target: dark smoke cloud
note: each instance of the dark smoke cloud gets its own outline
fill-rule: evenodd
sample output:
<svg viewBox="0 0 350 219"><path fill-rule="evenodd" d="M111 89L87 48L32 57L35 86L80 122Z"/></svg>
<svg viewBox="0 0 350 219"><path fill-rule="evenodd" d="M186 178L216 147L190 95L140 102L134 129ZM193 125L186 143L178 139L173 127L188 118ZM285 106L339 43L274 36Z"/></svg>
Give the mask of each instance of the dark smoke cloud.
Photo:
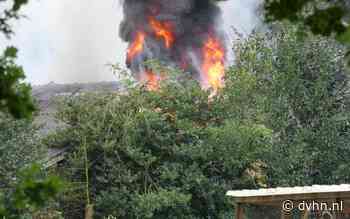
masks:
<svg viewBox="0 0 350 219"><path fill-rule="evenodd" d="M124 19L120 26L120 37L125 41L129 43L133 42L137 34L137 32L141 30L147 33L148 36L152 36L152 31L149 22L150 15L160 22L170 22L172 25L172 30L176 39L173 46L169 49L165 48L164 43L155 37L147 37L144 51L135 58L131 62L127 62L127 66L136 74L142 73L145 70L143 64L145 60L152 59L156 59L169 65L178 65L185 62L188 66L188 71L194 73L197 77L200 70L198 66L200 53L200 49L203 45L203 41L208 38L209 35L213 35L224 43L224 38L222 25L221 10L213 1L208 0L123 0Z"/></svg>
<svg viewBox="0 0 350 219"><path fill-rule="evenodd" d="M116 30L123 18L123 4L118 0L56 0L48 1L32 0L22 11L29 19L20 19L14 30L15 34L10 43L5 39L0 39L0 47L3 48L7 45L16 45L19 49L19 56L18 63L23 65L29 82L36 84L43 84L53 81L60 83L108 81L117 80L105 63L118 63L124 66L127 44L119 38ZM219 5L223 13L224 26L219 33L226 32L225 39L234 40L234 36L231 27L233 26L246 35L259 23L258 17L254 13L260 0L228 0L220 3ZM172 0L167 2L178 5L179 11L184 9L191 11L191 1ZM234 62L233 52L227 61L228 65ZM197 36L193 36L196 42L200 41ZM182 52L182 48L176 51ZM230 49L231 44L227 43ZM215 21L221 25L221 22Z"/></svg>

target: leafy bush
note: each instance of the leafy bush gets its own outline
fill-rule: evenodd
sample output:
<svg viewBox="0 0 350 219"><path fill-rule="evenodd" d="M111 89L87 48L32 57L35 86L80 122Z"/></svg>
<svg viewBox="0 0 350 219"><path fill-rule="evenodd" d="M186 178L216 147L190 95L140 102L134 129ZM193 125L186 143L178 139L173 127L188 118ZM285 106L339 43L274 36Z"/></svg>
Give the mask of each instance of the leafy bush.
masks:
<svg viewBox="0 0 350 219"><path fill-rule="evenodd" d="M274 186L340 183L349 180L347 158L350 154L348 81L349 77L343 60L345 49L334 41L324 38L300 36L294 27L276 27L281 30L263 34L254 34L236 45L236 64L227 69L224 88L215 97L210 97L210 91L203 91L195 81L177 76L179 72L173 69L157 67L155 71L169 74L169 79L162 81L159 91L146 91L143 85L130 86L125 93L101 93L93 94L83 93L78 96L64 99L57 118L69 125L48 138L46 143L51 146L68 148L71 156L60 169L71 183L70 192L61 200L66 218L82 218L84 213L70 213L79 206L94 204L97 218L112 215L118 218L231 218L232 207L224 195L227 190Z"/></svg>
<svg viewBox="0 0 350 219"><path fill-rule="evenodd" d="M344 64L345 48L333 40L317 37L300 38L296 28L292 26L284 26L281 31L264 34L257 34L252 36L237 47L237 51L240 55L237 64L233 70L239 72L249 72L254 75L259 85L257 90L263 103L261 106L265 120L264 124L273 131L274 137L273 155L270 162L271 172L270 180L272 185L300 185L343 183L349 180L348 172L344 171L350 152L349 145L350 141L349 88L349 73Z"/></svg>
<svg viewBox="0 0 350 219"><path fill-rule="evenodd" d="M224 195L228 189L248 187L255 188L264 183L263 169L258 181L244 173L254 163L263 161L264 153L268 152L271 145L271 132L262 125L257 124L248 117L243 118L242 111L231 102L234 98L243 98L239 89L229 94L224 92L208 101L209 92L204 92L194 80L187 80L180 84L170 79L162 84L162 88L155 92L147 92L142 85L131 88L125 94L83 94L65 101L59 114L59 118L70 126L47 139L48 144L58 147L67 146L71 151L71 158L62 168L73 185L85 180L85 146L87 150L89 183L89 196L95 204L97 218L112 215L118 218L227 218L231 216L232 206ZM87 187L82 184L71 194L79 191L83 194L72 205L72 199L68 196L66 202L71 206L78 206L85 194ZM249 87L243 79L242 84L237 86L237 89ZM81 215L64 215L69 218L83 218ZM171 74L177 72L170 69L165 70ZM70 212L74 209L66 208L65 212ZM86 197L84 203L88 203Z"/></svg>
<svg viewBox="0 0 350 219"><path fill-rule="evenodd" d="M45 148L40 144L39 139L36 133L38 129L31 121L27 120L16 120L12 118L8 115L0 113L0 158L1 162L0 171L0 179L1 177L0 187L10 187L14 182L16 178L16 171L25 167L29 165L34 162L42 160L45 155Z"/></svg>
<svg viewBox="0 0 350 219"><path fill-rule="evenodd" d="M26 168L19 173L18 174L19 179L17 181L13 182L12 189L7 189L6 192L0 193L0 217L3 218L14 219L23 218L31 218L32 214L46 206L47 206L47 203L57 196L62 187L62 182L57 177L51 176L46 176L42 170L39 165L33 165L30 167Z"/></svg>
<svg viewBox="0 0 350 219"><path fill-rule="evenodd" d="M17 56L17 49L14 47L8 47L1 53L0 60L0 111L4 112L8 112L16 118L27 118L31 117L35 109L33 101L31 95L31 88L29 84L22 82L25 78L24 72L22 68L15 63ZM0 33L4 34L9 39L13 34L12 25L14 20L19 19L20 15L19 14L20 10L29 0L0 0L1 7L0 26ZM10 8L6 9L2 3L10 3Z"/></svg>
<svg viewBox="0 0 350 219"><path fill-rule="evenodd" d="M58 192L63 188L62 182L56 177L47 175L49 174L39 166L33 164L42 162L46 155L46 150L40 142L37 134L38 128L31 120L16 120L9 115L0 113L0 158L1 162L0 171L0 218L14 219L21 218L31 218L32 214L48 206L48 203L57 196Z"/></svg>

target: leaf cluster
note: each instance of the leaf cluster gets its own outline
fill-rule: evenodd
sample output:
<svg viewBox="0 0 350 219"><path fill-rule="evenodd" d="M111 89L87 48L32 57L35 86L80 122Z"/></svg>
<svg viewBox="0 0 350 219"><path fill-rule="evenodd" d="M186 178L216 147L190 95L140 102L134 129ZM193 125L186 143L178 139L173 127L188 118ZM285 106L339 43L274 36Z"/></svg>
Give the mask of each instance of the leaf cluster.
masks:
<svg viewBox="0 0 350 219"><path fill-rule="evenodd" d="M265 20L268 22L287 20L295 24L301 25L301 28L304 32L305 28L312 31L315 35L329 36L333 37L342 43L348 46L350 45L350 28L349 24L350 12L350 5L348 1L344 0L337 0L333 1L321 0L265 0L263 5L265 13ZM348 62L350 63L349 57L349 50L347 53Z"/></svg>
<svg viewBox="0 0 350 219"><path fill-rule="evenodd" d="M350 140L349 131L350 120L349 113L349 74L344 61L346 48L335 41L327 38L318 37L300 38L296 27L290 25L281 28L281 32L275 32L253 35L236 48L239 54L239 58L236 66L233 70L237 72L251 72L255 77L259 86L255 92L261 93L261 110L264 116L264 125L273 130L274 136L273 156L271 158L271 184L282 186L320 184L330 184L346 182L349 177L343 170L350 152L348 145Z"/></svg>
<svg viewBox="0 0 350 219"><path fill-rule="evenodd" d="M17 58L17 49L13 47L7 47L1 55L0 58L0 112L8 112L16 118L27 118L31 117L32 113L35 109L34 104L31 97L31 89L29 85L22 82L25 78L24 72L22 68L15 63L15 59ZM27 0L15 0L11 1L5 0L0 0L0 4L4 4L8 3L12 5L9 9L4 9L0 15L0 33L4 34L6 37L10 38L13 33L13 31L11 27L12 21L20 18L19 13L20 9L29 1Z"/></svg>
<svg viewBox="0 0 350 219"><path fill-rule="evenodd" d="M28 84L20 82L21 80L25 79L24 70L14 62L17 57L17 49L13 47L8 47L0 58L0 110L8 112L16 118L30 118L35 108L31 95L31 88Z"/></svg>
<svg viewBox="0 0 350 219"><path fill-rule="evenodd" d="M21 171L18 177L18 182L13 186L15 191L0 192L0 217L3 218L16 219L21 218L26 215L28 216L38 210L46 206L49 201L56 196L60 192L62 188L62 184L61 180L56 177L52 176L44 176L42 171L39 165L33 165Z"/></svg>

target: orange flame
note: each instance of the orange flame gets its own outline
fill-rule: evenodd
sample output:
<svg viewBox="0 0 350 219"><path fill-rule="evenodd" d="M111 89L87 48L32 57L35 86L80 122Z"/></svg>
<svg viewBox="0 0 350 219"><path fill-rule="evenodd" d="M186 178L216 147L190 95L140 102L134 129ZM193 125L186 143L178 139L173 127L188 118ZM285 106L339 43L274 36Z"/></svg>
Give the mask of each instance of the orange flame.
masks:
<svg viewBox="0 0 350 219"><path fill-rule="evenodd" d="M146 36L147 35L143 32L141 31L139 32L138 32L135 39L129 47L127 53L127 59L129 63L133 58L137 55L142 52L144 48L144 44Z"/></svg>
<svg viewBox="0 0 350 219"><path fill-rule="evenodd" d="M175 40L175 38L172 32L172 25L168 22L160 22L155 19L156 18L150 17L149 20L151 27L155 33L158 38L162 38L164 40L166 48L168 48L169 49L173 44Z"/></svg>
<svg viewBox="0 0 350 219"><path fill-rule="evenodd" d="M202 49L203 57L202 72L203 70L205 80L207 80L204 82L206 88L210 87L214 89L214 93L216 93L218 89L223 87L224 79L223 80L225 69L225 64L224 66L225 58L225 53L224 49L219 40L213 37L209 37L209 38L205 43Z"/></svg>
<svg viewBox="0 0 350 219"><path fill-rule="evenodd" d="M141 81L145 83L146 85L147 90L152 91L160 90L159 89L159 82L161 78L157 75L151 70L145 70L141 77Z"/></svg>

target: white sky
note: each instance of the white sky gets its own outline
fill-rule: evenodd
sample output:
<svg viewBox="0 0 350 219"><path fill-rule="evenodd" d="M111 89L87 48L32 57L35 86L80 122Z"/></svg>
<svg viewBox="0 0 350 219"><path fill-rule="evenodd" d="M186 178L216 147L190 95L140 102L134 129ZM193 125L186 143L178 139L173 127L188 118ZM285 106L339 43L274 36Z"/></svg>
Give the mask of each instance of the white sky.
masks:
<svg viewBox="0 0 350 219"><path fill-rule="evenodd" d="M31 0L22 12L29 18L20 20L16 25L15 30L16 34L9 43L1 39L1 48L4 44L9 45L15 45L20 49L18 63L23 65L27 76L27 80L33 84L43 84L53 81L57 83L92 82L117 80L106 65L108 63L119 63L123 66L125 58L126 44L119 39L118 32L118 27L123 15L121 3L117 0ZM225 29L231 32L230 26L234 26L243 32L248 33L257 21L254 12L257 0L229 0L226 2L221 3L223 11Z"/></svg>

